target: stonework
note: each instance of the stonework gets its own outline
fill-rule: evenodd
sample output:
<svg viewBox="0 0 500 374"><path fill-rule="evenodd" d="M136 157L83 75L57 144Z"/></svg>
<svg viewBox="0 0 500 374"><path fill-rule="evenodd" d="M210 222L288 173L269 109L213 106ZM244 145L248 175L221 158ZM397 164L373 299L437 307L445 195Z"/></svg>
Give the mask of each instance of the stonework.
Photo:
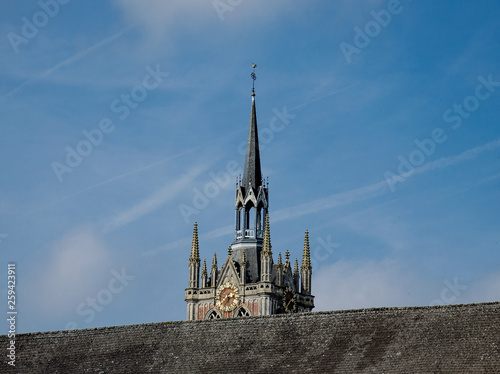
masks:
<svg viewBox="0 0 500 374"><path fill-rule="evenodd" d="M260 160L255 96L252 92L251 114L243 177L237 183L235 203L235 237L228 250L227 258L221 268L217 268L217 255L214 254L210 274L207 270L206 260L203 261L200 286L200 268L201 260L199 254L198 227L195 222L189 264L189 286L186 290L185 299L187 303L187 320L193 320L230 318L248 316L260 316L286 313L309 312L314 308L314 297L311 293L312 268L311 264L308 232L305 233L304 250L300 272L297 259L293 270L288 251L284 263L279 252L277 264L274 264L269 221L269 190L262 177Z"/></svg>

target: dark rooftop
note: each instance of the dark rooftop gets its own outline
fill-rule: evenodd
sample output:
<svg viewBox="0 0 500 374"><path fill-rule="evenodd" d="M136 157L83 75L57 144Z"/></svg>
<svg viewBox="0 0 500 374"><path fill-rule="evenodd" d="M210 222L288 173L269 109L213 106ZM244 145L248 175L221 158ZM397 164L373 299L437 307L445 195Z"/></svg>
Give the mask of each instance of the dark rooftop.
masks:
<svg viewBox="0 0 500 374"><path fill-rule="evenodd" d="M79 330L22 334L17 336L17 364L15 372L25 373L269 373L500 373L500 302L475 304L423 307L383 308L254 317L221 320L157 323ZM3 363L1 372L9 372L9 366Z"/></svg>

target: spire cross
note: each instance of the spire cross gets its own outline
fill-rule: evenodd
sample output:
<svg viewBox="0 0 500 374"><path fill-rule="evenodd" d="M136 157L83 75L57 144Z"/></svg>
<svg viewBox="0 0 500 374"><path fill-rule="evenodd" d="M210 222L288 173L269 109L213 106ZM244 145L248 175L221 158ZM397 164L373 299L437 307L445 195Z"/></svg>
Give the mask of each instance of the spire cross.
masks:
<svg viewBox="0 0 500 374"><path fill-rule="evenodd" d="M255 73L255 69L257 66L257 64L253 63L252 66L253 70L251 74L252 80L253 78L252 91L252 96L255 96L254 86L256 78L257 78Z"/></svg>

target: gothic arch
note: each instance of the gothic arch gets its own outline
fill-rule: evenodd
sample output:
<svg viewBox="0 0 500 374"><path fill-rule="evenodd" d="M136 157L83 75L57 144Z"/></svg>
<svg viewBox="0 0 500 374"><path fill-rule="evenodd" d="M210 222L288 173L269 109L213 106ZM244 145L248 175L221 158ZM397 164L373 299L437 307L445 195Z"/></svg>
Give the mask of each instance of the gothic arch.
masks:
<svg viewBox="0 0 500 374"><path fill-rule="evenodd" d="M237 309L234 313L234 317L236 318L241 317L248 317L253 315L251 313L246 307L242 306L241 307Z"/></svg>
<svg viewBox="0 0 500 374"><path fill-rule="evenodd" d="M206 314L204 319L207 320L217 319L221 319L222 317L220 313L219 313L217 309L213 308L206 313Z"/></svg>
<svg viewBox="0 0 500 374"><path fill-rule="evenodd" d="M254 207L258 206L257 205L257 199L252 188L251 187L248 191L244 200L244 205L247 206L250 204Z"/></svg>

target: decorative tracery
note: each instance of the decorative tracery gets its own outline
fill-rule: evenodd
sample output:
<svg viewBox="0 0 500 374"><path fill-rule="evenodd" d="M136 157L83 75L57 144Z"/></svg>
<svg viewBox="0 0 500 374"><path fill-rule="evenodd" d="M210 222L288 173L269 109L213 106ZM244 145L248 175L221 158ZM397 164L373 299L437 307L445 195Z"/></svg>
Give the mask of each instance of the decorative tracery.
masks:
<svg viewBox="0 0 500 374"><path fill-rule="evenodd" d="M222 318L220 314L217 310L213 309L212 310L208 312L205 318L207 320L221 319Z"/></svg>
<svg viewBox="0 0 500 374"><path fill-rule="evenodd" d="M234 317L247 317L251 316L251 315L250 311L246 308L244 307L240 307L235 313Z"/></svg>

